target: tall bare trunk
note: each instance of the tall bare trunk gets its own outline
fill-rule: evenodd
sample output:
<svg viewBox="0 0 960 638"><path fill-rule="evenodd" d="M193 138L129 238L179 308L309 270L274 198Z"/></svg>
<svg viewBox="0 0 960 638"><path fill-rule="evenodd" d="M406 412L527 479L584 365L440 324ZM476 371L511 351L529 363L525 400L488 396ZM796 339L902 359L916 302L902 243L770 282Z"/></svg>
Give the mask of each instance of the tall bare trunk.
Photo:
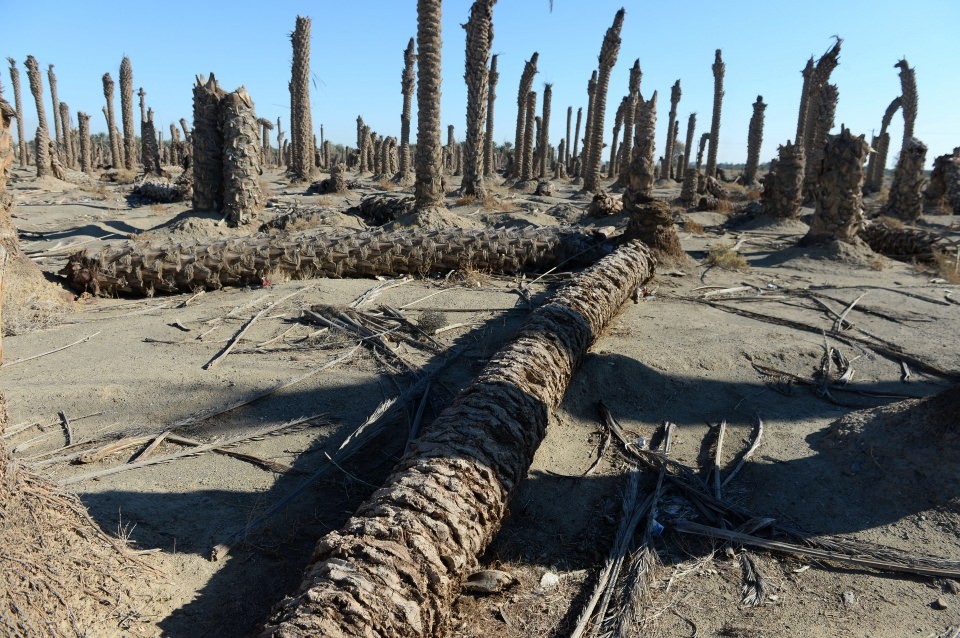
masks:
<svg viewBox="0 0 960 638"><path fill-rule="evenodd" d="M253 222L263 206L263 195L259 183L261 168L260 136L253 102L243 86L226 96L219 102L219 121L223 139L223 208L231 227Z"/></svg>
<svg viewBox="0 0 960 638"><path fill-rule="evenodd" d="M310 74L310 47L311 19L307 17L297 16L295 29L291 37L293 49L293 60L290 86L291 92L291 170L294 180L299 181L309 180L313 171L314 155L312 151L312 121L309 90Z"/></svg>
<svg viewBox="0 0 960 638"><path fill-rule="evenodd" d="M917 116L918 106L918 95L916 83L915 70L909 66L906 59L902 59L894 66L900 69L899 73L901 84L901 104L904 121L903 140L901 148L901 156L908 146L913 146L915 121Z"/></svg>
<svg viewBox="0 0 960 638"><path fill-rule="evenodd" d="M816 146L824 144L825 136L819 135L818 126L818 121L822 121L823 109L821 105L821 94L829 82L830 76L838 65L842 40L838 38L832 47L822 56L818 60L810 77L807 95L804 129L802 137L806 162L804 185L804 198L808 201L813 199L816 189L816 180L819 169L819 162L815 156L817 152ZM819 141L814 140L819 137Z"/></svg>
<svg viewBox="0 0 960 638"><path fill-rule="evenodd" d="M629 82L624 115L624 137L620 163L617 178L617 184L623 187L627 186L630 163L633 159L636 122L636 114L639 98L642 75L639 59L636 59L629 73Z"/></svg>
<svg viewBox="0 0 960 638"><path fill-rule="evenodd" d="M38 119L38 130L35 143L36 149L36 161L37 177L43 177L49 175L51 170L49 151L49 135L42 95L42 79L36 59L32 55L27 57L25 64L31 91L35 102Z"/></svg>
<svg viewBox="0 0 960 638"><path fill-rule="evenodd" d="M105 73L102 79L104 92L104 96L106 100L106 114L108 129L108 134L111 147L111 163L113 168L117 169L121 167L123 163L120 151L120 144L116 134L115 114L114 109L114 91L115 85L113 80L109 73Z"/></svg>
<svg viewBox="0 0 960 638"><path fill-rule="evenodd" d="M496 0L475 0L471 8L470 16L466 25L465 77L467 89L466 131L463 149L463 174L461 190L462 194L476 197L482 200L486 195L483 166L485 130L488 103L489 77L488 63L493 37L492 11Z"/></svg>
<svg viewBox="0 0 960 638"><path fill-rule="evenodd" d="M519 178L524 181L532 179L533 175L533 153L535 133L534 129L536 116L537 93L534 91L530 91L527 97L525 107L525 114L524 135L522 153L522 172Z"/></svg>
<svg viewBox="0 0 960 638"><path fill-rule="evenodd" d="M833 84L827 84L819 87L816 101L810 105L811 109L816 108L817 116L812 126L808 131L810 143L806 145L811 150L806 156L807 166L804 187L804 195L805 201L810 201L816 198L816 193L819 187L816 177L818 169L813 167L819 167L824 157L826 144L834 124L836 108L839 96L837 86Z"/></svg>
<svg viewBox="0 0 960 638"><path fill-rule="evenodd" d="M218 85L212 72L208 81L202 75L198 77L193 89L193 115L194 119L192 136L193 160L193 189L192 206L195 211L219 211L223 203L223 139L219 124L219 104L225 95Z"/></svg>
<svg viewBox="0 0 960 638"><path fill-rule="evenodd" d="M620 35L624 19L625 11L622 7L616 14L612 26L606 31L599 58L599 71L594 102L594 110L591 134L590 155L587 159L586 172L584 178L584 189L588 191L597 192L600 187L604 126L606 104L610 75L618 57L621 40Z"/></svg>
<svg viewBox="0 0 960 638"><path fill-rule="evenodd" d="M712 67L714 78L714 89L713 110L710 137L710 143L705 174L709 177L716 177L717 160L722 104L724 93L723 84L725 72L725 66L721 57L721 50L717 49L715 53L715 61Z"/></svg>
<svg viewBox="0 0 960 638"><path fill-rule="evenodd" d="M566 132L564 140L564 146L563 153L558 158L558 163L564 164L564 168L569 165L571 136L571 126L573 107L568 105L567 111L566 128Z"/></svg>
<svg viewBox="0 0 960 638"><path fill-rule="evenodd" d="M545 83L544 87L540 141L540 146L539 167L537 171L538 176L543 179L549 178L548 170L549 160L549 133L551 112L552 94L552 83Z"/></svg>
<svg viewBox="0 0 960 638"><path fill-rule="evenodd" d="M580 133L583 111L582 107L578 107L577 114L574 137L573 140L573 149L571 157L571 165L568 166L568 172L573 175L573 165L577 160L579 156Z"/></svg>
<svg viewBox="0 0 960 638"><path fill-rule="evenodd" d="M763 96L758 96L756 101L753 105L753 114L749 123L747 159L741 180L744 185L752 185L756 180L756 175L759 164L759 158L763 135L764 116L764 112L767 105L763 103Z"/></svg>
<svg viewBox="0 0 960 638"><path fill-rule="evenodd" d="M153 112L150 108L147 113L147 119L141 123L141 140L143 169L146 174L152 174L162 176L161 160L160 149L158 145L157 132L153 120Z"/></svg>
<svg viewBox="0 0 960 638"><path fill-rule="evenodd" d="M57 87L56 77L53 64L48 64L48 80L50 88L53 114L54 124L54 129L57 152L63 155L65 147L65 140L62 134L63 127L60 111Z"/></svg>
<svg viewBox="0 0 960 638"><path fill-rule="evenodd" d="M404 52L404 66L401 77L402 102L401 125L401 135L399 157L399 180L407 180L411 174L410 135L412 103L416 82L416 71L415 67L417 58L415 50L415 39L411 38Z"/></svg>
<svg viewBox="0 0 960 638"><path fill-rule="evenodd" d="M864 222L862 211L862 189L864 178L864 164L871 149L863 136L854 137L848 129L842 127L840 134L829 137L817 180L816 205L815 212L807 235L803 241L808 244L833 239L849 243L853 241Z"/></svg>
<svg viewBox="0 0 960 638"><path fill-rule="evenodd" d="M120 84L122 119L124 135L124 165L129 171L137 168L136 155L136 146L133 110L133 76L131 60L125 56L122 60L120 68Z"/></svg>
<svg viewBox="0 0 960 638"><path fill-rule="evenodd" d="M924 143L913 137L901 151L894 174L889 196L885 209L888 213L909 221L916 221L923 213L923 198L922 193L925 182L924 169L927 147Z"/></svg>
<svg viewBox="0 0 960 638"><path fill-rule="evenodd" d="M443 206L444 191L442 174L440 105L441 87L441 55L442 45L441 28L442 0L417 0L418 85L417 90L418 112L418 130L416 155L415 207L418 211Z"/></svg>
<svg viewBox="0 0 960 638"><path fill-rule="evenodd" d="M11 57L6 58L10 65L10 75L14 93L18 138L19 152L18 159L21 167L29 165L29 155L27 143L24 133L23 111L19 69L16 66L16 61Z"/></svg>
<svg viewBox="0 0 960 638"><path fill-rule="evenodd" d="M613 178L615 174L619 135L624 123L626 109L628 108L628 104L629 98L624 98L621 102L615 114L615 120L612 132L612 139L609 158L607 176L609 178Z"/></svg>
<svg viewBox="0 0 960 638"><path fill-rule="evenodd" d="M764 211L775 218L786 219L794 219L799 217L802 203L802 191L805 168L805 158L802 140L792 145L789 140L786 144L779 147L778 158L772 161L770 169L764 178L763 201Z"/></svg>
<svg viewBox="0 0 960 638"><path fill-rule="evenodd" d="M890 138L887 130L896 112L901 107L901 97L897 95L888 106L883 117L875 148L876 153L871 154L868 164L865 192L876 192L881 189L885 171Z"/></svg>
<svg viewBox="0 0 960 638"><path fill-rule="evenodd" d="M73 168L74 160L72 153L69 106L64 102L59 102L59 119L62 130L60 136L62 144L62 153L65 165Z"/></svg>
<svg viewBox="0 0 960 638"><path fill-rule="evenodd" d="M686 167L690 165L691 161L694 156L694 139L696 123L696 113L692 113L689 115L686 133L684 153L684 168L683 172L684 180L686 179Z"/></svg>
<svg viewBox="0 0 960 638"><path fill-rule="evenodd" d="M798 143L802 144L805 136L805 131L809 102L809 97L811 82L815 72L814 59L811 55L802 73L803 77L803 82L799 109L796 139Z"/></svg>
<svg viewBox="0 0 960 638"><path fill-rule="evenodd" d="M515 339L497 353L480 374L418 439L413 449L402 458L386 482L343 527L319 540L297 595L286 599L261 636L446 636L452 604L467 573L491 541L506 514L509 499L524 476L544 435L549 415L559 405L571 377L592 342L602 334L605 326L652 272L652 259L642 243L629 242L582 274L538 309Z"/></svg>
<svg viewBox="0 0 960 638"><path fill-rule="evenodd" d="M485 176L492 176L495 170L494 163L494 112L496 96L496 87L499 80L499 74L497 70L498 55L492 55L488 76L488 88L487 109L486 130L484 140L484 161L483 172Z"/></svg>
<svg viewBox="0 0 960 638"><path fill-rule="evenodd" d="M598 72L593 71L587 86L588 100L587 111L584 126L584 134L580 165L581 169L577 176L581 178L585 176L587 164L590 158L590 145L592 142L592 133L594 110Z"/></svg>
<svg viewBox="0 0 960 638"><path fill-rule="evenodd" d="M526 62L521 76L517 99L518 110L514 151L515 158L514 163L513 176L517 178L521 177L524 171L523 160L523 150L525 139L526 111L526 101L529 94L532 89L534 77L537 72L538 52L534 52L530 59Z"/></svg>
<svg viewBox="0 0 960 638"><path fill-rule="evenodd" d="M91 117L83 112L78 112L80 159L80 168L83 173L92 173L92 168L90 131L89 122Z"/></svg>
<svg viewBox="0 0 960 638"><path fill-rule="evenodd" d="M664 179L669 179L673 177L673 159L675 155L674 142L674 133L677 122L677 107L682 95L679 78L671 88L671 107L668 116L668 133L663 166L661 170L661 174Z"/></svg>

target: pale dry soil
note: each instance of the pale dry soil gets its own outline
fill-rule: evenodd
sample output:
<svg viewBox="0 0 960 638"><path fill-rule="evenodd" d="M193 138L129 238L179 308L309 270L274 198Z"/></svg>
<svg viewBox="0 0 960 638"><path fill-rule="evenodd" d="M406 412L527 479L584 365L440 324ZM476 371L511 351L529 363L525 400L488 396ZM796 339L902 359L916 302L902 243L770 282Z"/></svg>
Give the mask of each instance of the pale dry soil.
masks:
<svg viewBox="0 0 960 638"><path fill-rule="evenodd" d="M507 519L479 566L506 570L520 581L511 590L485 597L462 596L454 611L453 636L564 636L569 632L609 550L620 515L627 466L612 447L591 476L581 476L596 458L601 429L596 405L602 400L632 435L649 439L664 420L678 424L673 457L699 471L707 466L711 428L724 419L728 428L723 457L727 468L747 446L757 416L766 426L760 449L726 490L743 507L814 532L842 534L919 553L960 560L960 467L954 450L960 415L942 415L953 439L912 438L910 422L866 423L854 437L830 436L830 423L854 410L937 393L950 382L914 370L906 382L899 362L827 337L854 365L850 388L886 393L884 398L834 391L832 401L805 385L759 374L751 361L813 381L833 317L805 295L813 294L837 313L866 292L849 316L851 335L875 334L941 370L960 372L960 307L944 295L957 289L921 268L865 253L796 248L805 224L761 224L736 232L719 231L724 215L708 212L678 216L706 227L704 233L680 232L690 262L662 268L638 304L628 304L596 343L577 372ZM154 436L168 430L209 443L309 416L307 427L245 442L235 450L290 466L283 475L225 455L205 454L70 484L100 526L128 540L163 576L143 575L140 612L102 630L103 635L240 636L254 632L276 602L296 587L315 540L340 524L377 487L402 452L417 402L407 406L358 457L332 469L328 457L381 403L411 385L413 375L393 369L361 347L343 361L275 394L213 418L173 428L177 422L287 381L349 353L356 343L301 320L301 310L317 303L346 306L381 282L370 280L311 280L141 300L81 298L53 326L4 339L8 363L90 338L59 352L0 369L0 384L10 402L14 452L60 482L123 465L144 446L130 448L90 464L44 463L67 455L58 411L70 418L76 443L104 437ZM960 624L960 599L937 579L887 574L756 551L754 555L770 586L761 607L740 606L741 572L734 555L743 549L669 531L653 541L661 562L651 575L645 634L657 636L938 636ZM187 203L130 207L127 186L103 185L70 172L71 183L37 180L20 169L13 184L21 243L52 276L76 247L92 250L139 233L182 240L233 234L211 218L186 216ZM519 327L530 308L517 293L518 278L456 272L452 277L420 279L387 289L359 310L390 304L414 321L427 310L443 311L447 324L465 324L436 336L445 348L460 346L463 353L432 383L423 418L428 423ZM564 181L545 199L497 185L498 210L448 197L450 210L475 222L512 226L579 222L589 201ZM362 221L341 211L382 187L368 178L346 196L307 196L274 171L264 177L274 204L328 205L338 212L327 221L337 227L363 228ZM809 333L694 302L708 291L750 287L710 297L733 307L810 324ZM738 271L705 266L708 250L736 244L751 267ZM234 351L211 370L202 369L251 317L273 302ZM414 368L430 371L444 356L397 344L398 353ZM556 274L523 283L535 305L567 276ZM663 508L669 515L683 515L684 502L668 492ZM943 216L930 223L955 233L957 219ZM623 224L619 217L585 221L595 226ZM559 586L540 587L546 572L559 576ZM231 551L213 561L214 549L227 543ZM186 449L164 442L160 455Z"/></svg>

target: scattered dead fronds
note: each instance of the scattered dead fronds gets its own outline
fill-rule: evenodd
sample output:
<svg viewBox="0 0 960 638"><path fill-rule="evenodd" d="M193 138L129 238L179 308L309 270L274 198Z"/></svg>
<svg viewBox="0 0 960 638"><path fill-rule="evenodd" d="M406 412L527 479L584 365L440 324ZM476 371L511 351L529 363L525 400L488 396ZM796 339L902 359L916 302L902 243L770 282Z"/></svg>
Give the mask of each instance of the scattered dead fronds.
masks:
<svg viewBox="0 0 960 638"><path fill-rule="evenodd" d="M455 206L464 206L472 204L476 202L477 200L476 196L472 195L464 195L455 200Z"/></svg>

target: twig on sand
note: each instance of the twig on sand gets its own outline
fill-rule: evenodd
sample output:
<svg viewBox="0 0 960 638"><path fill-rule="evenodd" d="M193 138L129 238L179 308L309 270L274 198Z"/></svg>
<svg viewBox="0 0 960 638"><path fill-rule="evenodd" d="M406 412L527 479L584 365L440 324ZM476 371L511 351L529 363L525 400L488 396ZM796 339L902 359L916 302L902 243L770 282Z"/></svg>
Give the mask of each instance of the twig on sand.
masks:
<svg viewBox="0 0 960 638"><path fill-rule="evenodd" d="M724 442L726 427L726 420L722 420L718 427L715 448L713 469L712 474L712 478L714 495L718 500L722 500L721 460L722 456L722 447Z"/></svg>
<svg viewBox="0 0 960 638"><path fill-rule="evenodd" d="M761 418L757 415L756 420L756 431L752 442L748 449L723 481L721 486L726 487L739 472L740 472L747 462L759 447L762 439L764 425Z"/></svg>
<svg viewBox="0 0 960 638"><path fill-rule="evenodd" d="M224 349L217 355L202 367L205 371L217 366L234 348L253 324L256 323L263 314L275 305L271 304L266 306L250 319L235 335Z"/></svg>
<svg viewBox="0 0 960 638"><path fill-rule="evenodd" d="M869 293L865 292L852 301L840 315L836 320L833 326L833 332L839 332L842 330L842 326L845 321L847 316L861 299Z"/></svg>
<svg viewBox="0 0 960 638"><path fill-rule="evenodd" d="M96 332L74 342L61 347L28 357L4 363L0 367L1 368L5 368L36 359L59 352L79 344L85 342L94 337L99 335L101 331Z"/></svg>
<svg viewBox="0 0 960 638"><path fill-rule="evenodd" d="M415 280L411 277L405 277L399 280L388 280L381 283L366 291L349 304L350 307L356 309L373 300L386 290L406 284Z"/></svg>

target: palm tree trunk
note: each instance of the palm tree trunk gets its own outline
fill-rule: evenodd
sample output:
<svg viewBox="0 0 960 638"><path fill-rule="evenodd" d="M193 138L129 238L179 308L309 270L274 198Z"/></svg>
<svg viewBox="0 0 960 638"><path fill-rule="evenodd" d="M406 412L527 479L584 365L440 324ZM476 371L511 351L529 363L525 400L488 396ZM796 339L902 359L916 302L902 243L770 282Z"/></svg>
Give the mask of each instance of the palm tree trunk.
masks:
<svg viewBox="0 0 960 638"><path fill-rule="evenodd" d="M522 148L522 171L519 178L523 181L527 181L533 178L533 155L534 145L537 95L536 91L530 91L527 97L525 107L525 113L524 136Z"/></svg>
<svg viewBox="0 0 960 638"><path fill-rule="evenodd" d="M153 119L153 112L150 108L147 113L147 119L141 123L141 159L145 173L162 176L161 159L160 150L158 146L157 134Z"/></svg>
<svg viewBox="0 0 960 638"><path fill-rule="evenodd" d="M19 69L16 66L16 61L11 57L6 58L10 64L10 75L14 93L15 105L15 109L17 124L19 150L18 160L21 167L29 165L29 155L27 143L24 133L23 111Z"/></svg>
<svg viewBox="0 0 960 638"><path fill-rule="evenodd" d="M218 85L212 72L207 82L202 75L198 77L193 90L193 114L194 120L192 136L193 176L193 189L192 206L194 211L218 211L223 203L223 139L219 124L219 104L225 95Z"/></svg>
<svg viewBox="0 0 960 638"><path fill-rule="evenodd" d="M629 168L633 155L636 120L636 114L642 76L639 58L630 69L628 92L624 115L624 137L620 163L617 178L617 184L624 188L628 181Z"/></svg>
<svg viewBox="0 0 960 638"><path fill-rule="evenodd" d="M815 139L818 135L817 124L822 115L821 94L824 88L828 84L830 76L839 63L839 57L842 41L839 37L832 47L817 61L810 79L808 88L803 136L804 154L806 161L804 185L804 197L806 201L812 201L816 187L816 180L819 164L815 156L817 152ZM825 137L820 135L820 145L824 143Z"/></svg>
<svg viewBox="0 0 960 638"><path fill-rule="evenodd" d="M92 172L91 147L89 122L91 117L83 112L78 112L79 134L80 158L80 165L81 171L88 174Z"/></svg>
<svg viewBox="0 0 960 638"><path fill-rule="evenodd" d="M685 142L684 156L685 156L682 173L684 181L686 181L686 168L690 165L694 152L694 140L696 121L696 113L690 113L688 120Z"/></svg>
<svg viewBox="0 0 960 638"><path fill-rule="evenodd" d="M593 71L587 86L588 100L587 111L584 126L584 134L580 166L581 170L577 173L577 177L585 177L587 164L590 158L590 145L592 141L592 133L594 109L598 76L598 71Z"/></svg>
<svg viewBox="0 0 960 638"><path fill-rule="evenodd" d="M848 128L842 128L840 134L829 137L817 180L816 207L812 222L803 243L815 243L827 240L836 240L848 243L852 242L863 224L862 201L862 189L864 178L864 164L871 149L863 136L853 137Z"/></svg>
<svg viewBox="0 0 960 638"><path fill-rule="evenodd" d="M486 196L483 165L485 147L484 143L488 103L489 79L488 63L493 37L492 11L496 0L475 0L471 8L470 16L466 25L465 77L467 90L466 131L463 150L463 173L461 194L482 199Z"/></svg>
<svg viewBox="0 0 960 638"><path fill-rule="evenodd" d="M580 139L581 122L583 113L582 107L578 107L576 121L572 155L570 157L570 164L568 167L568 173L572 175L574 174L574 165L578 158Z"/></svg>
<svg viewBox="0 0 960 638"><path fill-rule="evenodd" d="M57 152L64 155L65 143L62 134L62 121L59 106L60 103L58 97L56 78L53 64L48 64L48 79L51 95L54 124L54 129Z"/></svg>
<svg viewBox="0 0 960 638"><path fill-rule="evenodd" d="M805 136L805 129L809 103L809 97L811 82L815 72L814 59L811 55L802 73L803 77L803 82L799 109L797 130L796 137L797 142L801 144Z"/></svg>
<svg viewBox="0 0 960 638"><path fill-rule="evenodd" d="M599 72L594 101L592 128L590 132L591 138L584 179L584 190L597 192L600 188L605 111L610 75L617 60L621 41L620 35L624 19L625 11L621 8L616 14L612 25L606 32L599 59Z"/></svg>
<svg viewBox="0 0 960 638"><path fill-rule="evenodd" d="M124 55L120 68L120 85L123 129L124 133L124 164L126 169L133 170L137 168L136 157L136 145L133 115L133 78L132 65L130 59Z"/></svg>
<svg viewBox="0 0 960 638"><path fill-rule="evenodd" d="M468 571L492 540L506 514L510 498L525 475L546 430L549 415L560 403L574 370L609 321L652 273L652 258L640 242L629 242L582 274L533 313L517 337L495 355L480 374L434 422L399 463L383 487L372 496L343 527L320 539L297 594L285 600L261 636L445 636L450 620L450 608Z"/></svg>
<svg viewBox="0 0 960 638"><path fill-rule="evenodd" d="M399 171L398 180L403 181L408 180L411 172L410 141L410 134L412 103L416 82L416 73L415 66L417 58L415 50L415 39L411 37L404 52L404 66L401 77L402 102L401 125L401 135L399 157Z"/></svg>
<svg viewBox="0 0 960 638"><path fill-rule="evenodd" d="M882 119L881 127L875 147L876 153L871 154L868 165L865 189L865 193L879 191L882 186L890 140L887 130L896 112L901 107L901 97L897 95L888 106Z"/></svg>
<svg viewBox="0 0 960 638"><path fill-rule="evenodd" d="M551 112L552 92L552 83L545 83L544 89L541 126L541 133L539 137L540 149L538 176L542 179L548 179L549 177L547 170L549 163L549 132Z"/></svg>
<svg viewBox="0 0 960 638"><path fill-rule="evenodd" d="M671 106L668 118L668 134L663 166L661 170L661 174L664 179L669 179L673 177L673 160L675 152L674 146L674 133L677 122L677 107L682 95L679 78L671 89Z"/></svg>
<svg viewBox="0 0 960 638"><path fill-rule="evenodd" d="M64 102L59 102L59 118L62 129L61 139L63 144L63 148L64 161L67 167L74 167L74 159L72 151L69 106Z"/></svg>
<svg viewBox="0 0 960 638"><path fill-rule="evenodd" d="M899 73L901 84L901 104L904 121L903 140L901 148L901 156L907 150L908 146L914 146L914 130L918 107L918 95L916 83L915 70L908 65L906 59L902 59L894 66L900 69Z"/></svg>
<svg viewBox="0 0 960 638"><path fill-rule="evenodd" d="M123 163L120 151L120 145L116 135L116 131L114 107L114 91L115 85L109 73L105 73L102 78L105 100L106 98L106 111L105 116L107 120L108 134L111 147L111 164L114 169L120 168Z"/></svg>
<svg viewBox="0 0 960 638"><path fill-rule="evenodd" d="M291 170L294 181L309 181L313 171L314 155L312 151L312 121L309 90L310 74L310 45L311 19L307 17L297 16L295 30L291 36L293 51L293 58L290 87L291 95Z"/></svg>
<svg viewBox="0 0 960 638"><path fill-rule="evenodd" d="M524 172L523 159L523 151L525 140L526 110L526 101L529 94L532 89L534 77L537 72L537 65L539 54L535 51L525 64L520 81L517 98L518 109L514 151L515 158L512 177L520 178Z"/></svg>
<svg viewBox="0 0 960 638"><path fill-rule="evenodd" d="M223 139L223 163L223 208L229 224L234 227L254 221L263 206L263 196L259 183L261 168L260 138L253 101L242 86L241 88L223 97L219 104L219 121Z"/></svg>
<svg viewBox="0 0 960 638"><path fill-rule="evenodd" d="M717 158L722 105L722 101L724 94L723 83L725 71L725 66L721 57L721 50L717 49L715 53L715 61L712 67L714 78L714 91L713 110L710 137L710 143L706 169L706 177L716 177Z"/></svg>
<svg viewBox="0 0 960 638"><path fill-rule="evenodd" d="M810 108L816 107L817 117L809 130L810 143L808 147L812 150L806 156L807 160L806 173L804 185L804 201L813 201L816 197L816 192L819 187L816 178L817 168L811 167L819 167L825 154L825 144L834 125L836 108L839 96L837 86L833 84L827 84L820 87L817 93L815 103L811 103Z"/></svg>
<svg viewBox="0 0 960 638"><path fill-rule="evenodd" d="M760 149L762 144L764 119L764 112L767 105L763 103L763 96L758 96L756 101L753 105L753 114L750 121L748 131L748 141L747 160L743 173L741 183L747 186L753 185L756 180L756 176L759 164Z"/></svg>
<svg viewBox="0 0 960 638"><path fill-rule="evenodd" d="M49 151L49 135L42 97L42 79L36 59L32 55L27 57L25 64L32 94L34 98L38 117L38 130L35 143L36 149L36 161L37 177L43 177L49 175L51 170Z"/></svg>
<svg viewBox="0 0 960 638"><path fill-rule="evenodd" d="M441 28L442 0L417 0L418 85L417 90L418 112L418 128L416 153L415 210L443 207L444 192L443 187L440 106L441 84L441 55L442 45Z"/></svg>
<svg viewBox="0 0 960 638"><path fill-rule="evenodd" d="M628 104L629 98L624 98L621 103L616 112L612 135L612 140L608 165L607 178L613 178L615 174L619 135L620 131L624 124L625 114Z"/></svg>
<svg viewBox="0 0 960 638"><path fill-rule="evenodd" d="M923 197L922 193L925 182L924 166L926 157L927 147L924 143L913 137L901 152L893 178L887 203L884 209L890 214L911 222L916 221L923 214Z"/></svg>
<svg viewBox="0 0 960 638"><path fill-rule="evenodd" d="M571 136L572 106L568 106L566 124L566 132L564 140L564 149L562 154L558 158L558 163L563 164L565 168L569 165Z"/></svg>
<svg viewBox="0 0 960 638"><path fill-rule="evenodd" d="M792 145L789 140L786 144L779 147L778 159L772 161L770 169L764 178L763 202L764 210L767 214L780 219L795 219L799 217L801 209L805 168L804 146L801 140Z"/></svg>
<svg viewBox="0 0 960 638"><path fill-rule="evenodd" d="M484 176L492 176L495 171L495 167L494 150L495 146L494 139L494 112L496 96L496 87L499 80L499 74L497 70L498 56L496 54L491 57L491 61L488 76L488 86L487 109L486 130L484 140L484 153L483 172Z"/></svg>

